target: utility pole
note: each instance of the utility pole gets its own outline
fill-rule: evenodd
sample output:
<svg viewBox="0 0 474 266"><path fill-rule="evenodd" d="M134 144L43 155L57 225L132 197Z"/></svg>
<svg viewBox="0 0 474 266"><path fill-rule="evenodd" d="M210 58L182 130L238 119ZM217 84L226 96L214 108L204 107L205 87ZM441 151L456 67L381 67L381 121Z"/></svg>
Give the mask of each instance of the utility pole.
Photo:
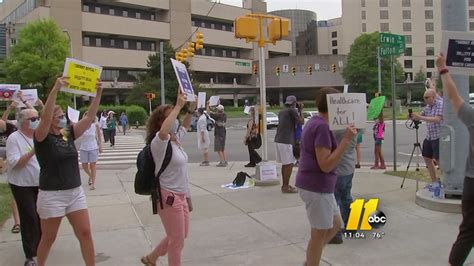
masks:
<svg viewBox="0 0 474 266"><path fill-rule="evenodd" d="M377 53L378 71L378 90L379 96L382 95L382 83L381 66L381 60L380 51L380 47L378 47L377 49Z"/></svg>
<svg viewBox="0 0 474 266"><path fill-rule="evenodd" d="M161 105L164 105L165 103L165 96L164 71L164 44L162 40L160 43L160 74L161 92Z"/></svg>

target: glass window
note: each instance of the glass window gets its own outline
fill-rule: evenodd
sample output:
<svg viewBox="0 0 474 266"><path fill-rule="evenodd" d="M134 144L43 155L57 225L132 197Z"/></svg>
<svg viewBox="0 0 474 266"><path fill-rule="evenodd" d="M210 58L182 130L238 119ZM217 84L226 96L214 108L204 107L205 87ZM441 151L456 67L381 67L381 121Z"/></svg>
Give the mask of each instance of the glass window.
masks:
<svg viewBox="0 0 474 266"><path fill-rule="evenodd" d="M379 0L379 6L382 7L388 7L388 0Z"/></svg>
<svg viewBox="0 0 474 266"><path fill-rule="evenodd" d="M338 49L332 49L332 53L333 55L337 55L338 53Z"/></svg>
<svg viewBox="0 0 474 266"><path fill-rule="evenodd" d="M435 66L435 60L429 59L431 60L426 60L426 67L429 68L434 68Z"/></svg>
<svg viewBox="0 0 474 266"><path fill-rule="evenodd" d="M211 56L216 56L216 49L210 49Z"/></svg>
<svg viewBox="0 0 474 266"><path fill-rule="evenodd" d="M124 40L123 43L123 48L125 49L129 49L129 41L128 40Z"/></svg>
<svg viewBox="0 0 474 266"><path fill-rule="evenodd" d="M433 0L426 0L424 1L425 3L425 7L433 7Z"/></svg>
<svg viewBox="0 0 474 266"><path fill-rule="evenodd" d="M405 40L406 44L411 44L412 42L412 36L410 35L405 35Z"/></svg>
<svg viewBox="0 0 474 266"><path fill-rule="evenodd" d="M109 15L115 15L115 9L114 8L110 8L109 11Z"/></svg>
<svg viewBox="0 0 474 266"><path fill-rule="evenodd" d="M427 77L428 78L432 78L432 72L428 72L426 73Z"/></svg>
<svg viewBox="0 0 474 266"><path fill-rule="evenodd" d="M223 50L222 52L222 56L225 57L227 57L227 50Z"/></svg>
<svg viewBox="0 0 474 266"><path fill-rule="evenodd" d="M413 64L412 60L404 60L404 68L413 68Z"/></svg>
<svg viewBox="0 0 474 266"><path fill-rule="evenodd" d="M89 12L90 8L89 10L89 5L85 4L83 6L83 12Z"/></svg>
<svg viewBox="0 0 474 266"><path fill-rule="evenodd" d="M127 10L123 10L122 16L124 17L128 17L128 11Z"/></svg>
<svg viewBox="0 0 474 266"><path fill-rule="evenodd" d="M362 32L366 32L367 31L366 28L366 23L362 23Z"/></svg>
<svg viewBox="0 0 474 266"><path fill-rule="evenodd" d="M433 19L433 11L431 10L425 10L425 19Z"/></svg>
<svg viewBox="0 0 474 266"><path fill-rule="evenodd" d="M426 50L426 55L429 56L433 56L435 55L435 51L434 47L427 47Z"/></svg>
<svg viewBox="0 0 474 266"><path fill-rule="evenodd" d="M332 38L336 38L337 36L337 31L334 31L330 34L332 34Z"/></svg>
<svg viewBox="0 0 474 266"><path fill-rule="evenodd" d="M233 50L232 53L232 55L230 55L234 58L237 58L237 51Z"/></svg>
<svg viewBox="0 0 474 266"><path fill-rule="evenodd" d="M152 42L151 45L151 51L156 51L156 46L155 42Z"/></svg>
<svg viewBox="0 0 474 266"><path fill-rule="evenodd" d="M434 35L426 35L426 43L432 44L433 42L434 44Z"/></svg>
<svg viewBox="0 0 474 266"><path fill-rule="evenodd" d="M361 0L361 7L365 7L366 5L366 4L365 0Z"/></svg>
<svg viewBox="0 0 474 266"><path fill-rule="evenodd" d="M84 37L83 42L85 47L86 46L90 46L90 37Z"/></svg>
<svg viewBox="0 0 474 266"><path fill-rule="evenodd" d="M380 19L389 19L389 15L387 10L381 10L380 13Z"/></svg>
<svg viewBox="0 0 474 266"><path fill-rule="evenodd" d="M139 41L137 41L136 44L136 49L138 50L142 50L142 43Z"/></svg>
<svg viewBox="0 0 474 266"><path fill-rule="evenodd" d="M410 0L402 0L402 6L405 7L410 7L411 5L411 4Z"/></svg>
<svg viewBox="0 0 474 266"><path fill-rule="evenodd" d="M406 22L404 23L403 24L403 31L408 32L412 31L411 30L411 23Z"/></svg>
<svg viewBox="0 0 474 266"><path fill-rule="evenodd" d="M380 31L383 32L388 32L389 30L389 23L380 23Z"/></svg>
<svg viewBox="0 0 474 266"><path fill-rule="evenodd" d="M110 47L115 47L115 40L114 39L110 39Z"/></svg>
<svg viewBox="0 0 474 266"><path fill-rule="evenodd" d="M404 10L402 11L403 19L411 19L411 11L409 10Z"/></svg>
<svg viewBox="0 0 474 266"><path fill-rule="evenodd" d="M333 40L332 42L332 46L337 46L338 44L337 45L337 40Z"/></svg>
<svg viewBox="0 0 474 266"><path fill-rule="evenodd" d="M101 47L102 45L101 38L96 38L96 47Z"/></svg>
<svg viewBox="0 0 474 266"><path fill-rule="evenodd" d="M407 47L405 50L405 51L404 55L407 56L412 56L412 48L411 47Z"/></svg>
<svg viewBox="0 0 474 266"><path fill-rule="evenodd" d="M474 0L469 0L468 4L470 5L468 6L474 6Z"/></svg>
<svg viewBox="0 0 474 266"><path fill-rule="evenodd" d="M469 10L469 18L474 18L474 10Z"/></svg>
<svg viewBox="0 0 474 266"><path fill-rule="evenodd" d="M101 8L98 6L96 6L95 9L95 13L96 13L100 14L101 12Z"/></svg>
<svg viewBox="0 0 474 266"><path fill-rule="evenodd" d="M153 14L150 14L150 20L155 21L155 14L151 13Z"/></svg>
<svg viewBox="0 0 474 266"><path fill-rule="evenodd" d="M364 9L361 14L361 17L364 21L366 18L366 12Z"/></svg>
<svg viewBox="0 0 474 266"><path fill-rule="evenodd" d="M469 27L470 31L474 31L474 22L470 22L469 25Z"/></svg>
<svg viewBox="0 0 474 266"><path fill-rule="evenodd" d="M434 31L434 23L430 22L426 22L428 23L425 23L425 30L428 31Z"/></svg>
<svg viewBox="0 0 474 266"><path fill-rule="evenodd" d="M136 13L136 17L137 19L141 19L141 14L138 10Z"/></svg>

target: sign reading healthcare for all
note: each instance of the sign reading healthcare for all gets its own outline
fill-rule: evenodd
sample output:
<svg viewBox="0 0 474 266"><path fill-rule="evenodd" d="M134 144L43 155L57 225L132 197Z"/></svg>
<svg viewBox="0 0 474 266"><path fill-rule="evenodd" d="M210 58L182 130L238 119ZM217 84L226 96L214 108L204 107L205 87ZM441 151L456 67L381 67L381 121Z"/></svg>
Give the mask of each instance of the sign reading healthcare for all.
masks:
<svg viewBox="0 0 474 266"><path fill-rule="evenodd" d="M63 73L63 76L69 77L69 86L61 89L63 91L83 95L94 97L96 96L96 86L101 74L102 67L67 57Z"/></svg>
<svg viewBox="0 0 474 266"><path fill-rule="evenodd" d="M453 74L468 75L472 75L474 72L474 34L465 32L456 32L444 31L443 34L443 51L445 51L446 59L446 63L448 68Z"/></svg>
<svg viewBox="0 0 474 266"><path fill-rule="evenodd" d="M187 95L187 101L196 101L192 84L185 65L173 59L171 59L172 64L175 71L176 76L183 93Z"/></svg>
<svg viewBox="0 0 474 266"><path fill-rule="evenodd" d="M336 94L328 94L327 97L328 108L329 122L330 130L339 130L347 128L349 125L353 125L357 128L365 128L367 115L366 102L366 95L363 93L340 93Z"/></svg>

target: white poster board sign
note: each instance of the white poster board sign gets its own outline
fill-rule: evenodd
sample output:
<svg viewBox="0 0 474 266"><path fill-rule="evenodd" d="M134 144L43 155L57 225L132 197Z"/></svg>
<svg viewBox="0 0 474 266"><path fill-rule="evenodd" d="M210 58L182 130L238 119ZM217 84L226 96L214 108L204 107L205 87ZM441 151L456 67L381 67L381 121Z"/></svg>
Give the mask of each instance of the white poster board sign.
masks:
<svg viewBox="0 0 474 266"><path fill-rule="evenodd" d="M446 64L449 70L452 74L467 75L474 75L474 33L468 32L462 32L444 31L442 35L442 51L446 57Z"/></svg>
<svg viewBox="0 0 474 266"><path fill-rule="evenodd" d="M69 119L70 120L74 123L77 123L79 121L80 111L76 110L71 107L68 106L67 110L67 114Z"/></svg>
<svg viewBox="0 0 474 266"><path fill-rule="evenodd" d="M198 96L197 108L206 108L206 92L200 92L199 91Z"/></svg>
<svg viewBox="0 0 474 266"><path fill-rule="evenodd" d="M327 100L328 110L330 130L338 130L345 129L348 125L353 125L357 128L365 128L367 118L366 97L365 93L340 93L336 94L327 94Z"/></svg>
<svg viewBox="0 0 474 266"><path fill-rule="evenodd" d="M13 97L16 102L18 103L18 107L22 108L27 106L22 102L22 99L28 103L33 106L35 106L37 105L38 97L37 89L22 89L24 90L19 90L15 93ZM22 96L20 100L20 98L18 95L18 94L20 91Z"/></svg>
<svg viewBox="0 0 474 266"><path fill-rule="evenodd" d="M209 105L211 106L215 106L219 105L219 98L220 100L219 96L211 96L209 100Z"/></svg>
<svg viewBox="0 0 474 266"><path fill-rule="evenodd" d="M258 176L255 178L261 181L270 180L274 180L278 178L277 167L276 169L276 164L269 162L263 162L265 163L260 163L257 174Z"/></svg>
<svg viewBox="0 0 474 266"><path fill-rule="evenodd" d="M185 65L176 60L172 59L171 60L172 64L177 78L180 86L183 93L187 95L187 101L191 102L192 101L196 101L194 94L194 92L190 78L187 70Z"/></svg>
<svg viewBox="0 0 474 266"><path fill-rule="evenodd" d="M249 114L251 107L252 106L245 106L244 111L245 114Z"/></svg>

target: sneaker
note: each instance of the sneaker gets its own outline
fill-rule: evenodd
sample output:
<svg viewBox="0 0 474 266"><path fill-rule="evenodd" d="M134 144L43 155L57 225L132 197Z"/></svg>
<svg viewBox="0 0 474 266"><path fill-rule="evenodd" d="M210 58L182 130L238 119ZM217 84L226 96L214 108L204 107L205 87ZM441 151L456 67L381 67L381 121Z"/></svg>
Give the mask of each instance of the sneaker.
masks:
<svg viewBox="0 0 474 266"><path fill-rule="evenodd" d="M220 167L226 167L226 166L225 162L220 162L215 166Z"/></svg>
<svg viewBox="0 0 474 266"><path fill-rule="evenodd" d="M358 162L355 166L355 168L359 169L360 168L361 168L360 164Z"/></svg>
<svg viewBox="0 0 474 266"><path fill-rule="evenodd" d="M228 162L226 160L224 163L225 168L226 167L228 166Z"/></svg>
<svg viewBox="0 0 474 266"><path fill-rule="evenodd" d="M245 167L254 167L257 165L254 163L249 163L245 165L243 166Z"/></svg>
<svg viewBox="0 0 474 266"><path fill-rule="evenodd" d="M342 236L341 235L337 235L333 237L328 243L329 244L342 244L343 242Z"/></svg>
<svg viewBox="0 0 474 266"><path fill-rule="evenodd" d="M210 165L209 161L204 161L199 165L202 166L209 166Z"/></svg>
<svg viewBox="0 0 474 266"><path fill-rule="evenodd" d="M437 189L436 188L440 187L440 184L436 181L434 182L433 182L425 186L424 188L430 190L428 191L433 192Z"/></svg>
<svg viewBox="0 0 474 266"><path fill-rule="evenodd" d="M27 259L24 264L24 266L35 266L37 265L35 261L32 259Z"/></svg>

